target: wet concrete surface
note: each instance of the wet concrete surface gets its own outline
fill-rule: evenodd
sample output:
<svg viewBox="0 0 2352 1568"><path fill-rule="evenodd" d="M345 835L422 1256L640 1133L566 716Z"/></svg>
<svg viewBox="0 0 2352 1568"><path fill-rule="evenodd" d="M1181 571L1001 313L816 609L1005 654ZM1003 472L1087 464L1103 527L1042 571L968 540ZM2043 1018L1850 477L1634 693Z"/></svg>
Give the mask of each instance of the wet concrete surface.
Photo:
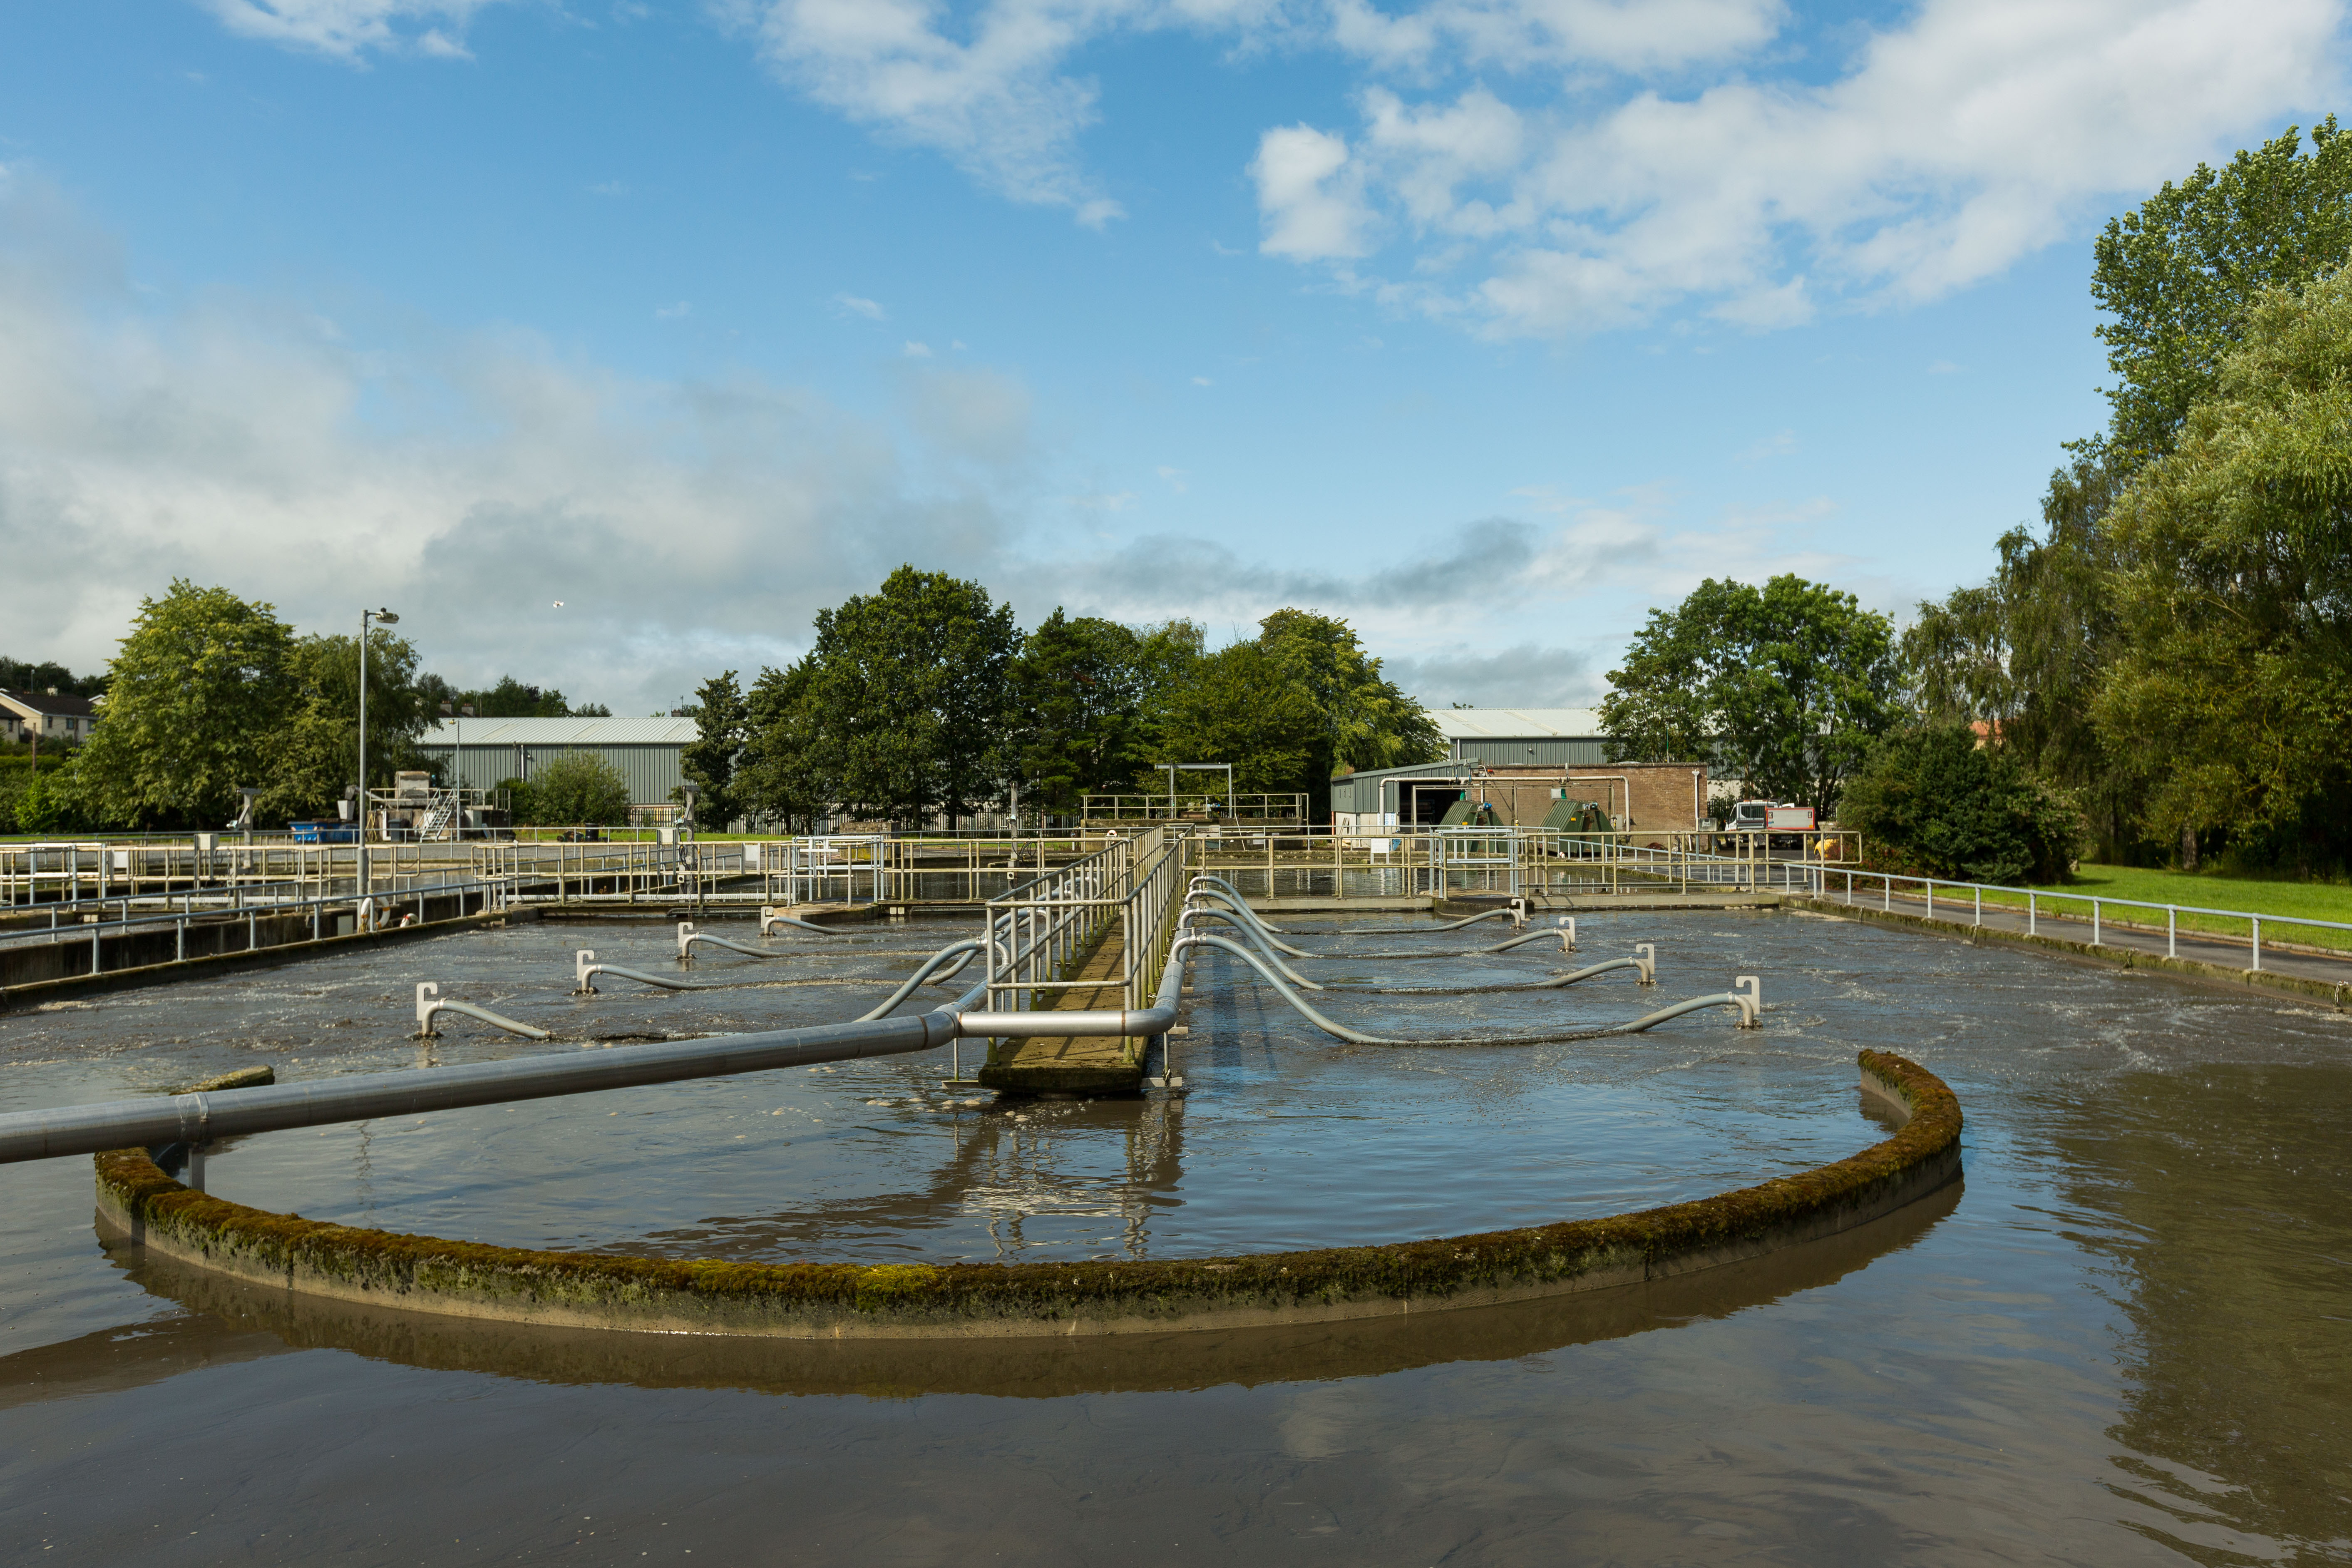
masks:
<svg viewBox="0 0 2352 1568"><path fill-rule="evenodd" d="M1331 997L1335 1016L1402 1035L1613 1020L1760 972L1767 1027L1740 1033L1712 1013L1631 1041L1422 1050L1343 1047L1307 1029L1230 958L1201 965L1178 1052L1188 1096L1003 1105L945 1086L947 1054L247 1139L211 1162L215 1192L314 1216L494 1241L673 1254L881 1260L1194 1255L1463 1232L1664 1203L1833 1159L1884 1136L1853 1087L1856 1048L1898 1049L1947 1078L1969 1114L1967 1185L1857 1234L1740 1268L1592 1299L1388 1322L1090 1343L758 1346L667 1336L569 1334L329 1307L109 1251L93 1231L87 1161L0 1170L0 1537L38 1562L793 1561L824 1553L875 1562L2326 1562L2352 1556L2352 1203L2342 1126L2352 1105L2352 1023L2331 1012L1899 931L1760 912L1579 916L1583 962L1657 942L1658 988L1608 978L1562 994ZM163 1089L265 1059L286 1079L547 1050L460 1021L428 1054L408 1039L415 979L601 1049L618 1038L827 1021L861 1011L961 923L866 930L821 959L698 963L696 975L858 983L568 998L571 949L656 968L672 947L667 927L522 927L0 1019L0 1108ZM1564 961L1528 954L1432 963L1335 959L1312 973L1348 984L1528 979ZM1323 950L1391 951L1412 942L1331 931L1296 939Z"/></svg>

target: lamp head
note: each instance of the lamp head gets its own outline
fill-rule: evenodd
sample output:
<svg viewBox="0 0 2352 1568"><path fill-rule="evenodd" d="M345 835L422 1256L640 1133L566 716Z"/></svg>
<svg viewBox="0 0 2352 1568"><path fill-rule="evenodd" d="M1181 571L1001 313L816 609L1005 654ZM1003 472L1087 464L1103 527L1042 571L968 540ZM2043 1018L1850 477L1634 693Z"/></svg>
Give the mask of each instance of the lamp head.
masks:
<svg viewBox="0 0 2352 1568"><path fill-rule="evenodd" d="M383 624L391 625L399 623L400 616L388 609L379 609L374 612L374 619Z"/></svg>

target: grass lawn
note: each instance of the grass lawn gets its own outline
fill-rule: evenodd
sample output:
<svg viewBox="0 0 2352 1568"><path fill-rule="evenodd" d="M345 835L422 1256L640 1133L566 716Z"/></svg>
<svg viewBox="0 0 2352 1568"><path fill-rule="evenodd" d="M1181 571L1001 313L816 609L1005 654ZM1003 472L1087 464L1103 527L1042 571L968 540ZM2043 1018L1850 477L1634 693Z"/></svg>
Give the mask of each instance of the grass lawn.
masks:
<svg viewBox="0 0 2352 1568"><path fill-rule="evenodd" d="M2063 885L2050 885L2040 907L2053 913L2088 916L2088 898L2120 899L2247 911L2265 917L2264 940L2352 950L2352 931L2271 922L2270 917L2330 921L2352 924L2352 886L2084 863L2076 875ZM2183 913L2179 918L2180 928L2241 935L2250 932L2248 921ZM2116 909L2110 911L2103 904L2102 918L2162 926L2165 918L2161 910ZM2022 905L2021 897L1987 894L1985 901Z"/></svg>

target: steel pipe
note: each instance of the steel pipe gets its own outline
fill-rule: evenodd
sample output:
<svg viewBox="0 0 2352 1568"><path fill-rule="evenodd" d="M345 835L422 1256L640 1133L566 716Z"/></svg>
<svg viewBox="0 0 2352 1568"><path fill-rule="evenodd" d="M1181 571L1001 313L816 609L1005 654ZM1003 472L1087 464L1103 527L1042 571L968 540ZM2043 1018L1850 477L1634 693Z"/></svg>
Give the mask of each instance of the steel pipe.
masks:
<svg viewBox="0 0 2352 1568"><path fill-rule="evenodd" d="M722 937L697 931L693 921L679 921L677 928L677 951L679 958L691 961L691 945L698 942L709 944L759 959L776 959L793 955L751 947Z"/></svg>
<svg viewBox="0 0 2352 1568"><path fill-rule="evenodd" d="M111 1149L184 1142L199 1145L231 1136L426 1112L929 1050L946 1045L959 1035L957 1010L979 999L978 987L953 1004L914 1016L522 1058L504 1061L326 1079L208 1095L204 1092L0 1114L0 1163L87 1153Z"/></svg>
<svg viewBox="0 0 2352 1568"><path fill-rule="evenodd" d="M792 916L774 907L762 907L759 925L760 933L764 937L773 925L788 925L815 934L836 939L848 934Z"/></svg>
<svg viewBox="0 0 2352 1568"><path fill-rule="evenodd" d="M438 983L419 982L416 988L417 1038L436 1038L439 1036L433 1024L434 1017L440 1012L455 1012L474 1017L513 1034L530 1038L543 1040L552 1037L551 1032L499 1016L476 1005L455 1000L438 1000Z"/></svg>

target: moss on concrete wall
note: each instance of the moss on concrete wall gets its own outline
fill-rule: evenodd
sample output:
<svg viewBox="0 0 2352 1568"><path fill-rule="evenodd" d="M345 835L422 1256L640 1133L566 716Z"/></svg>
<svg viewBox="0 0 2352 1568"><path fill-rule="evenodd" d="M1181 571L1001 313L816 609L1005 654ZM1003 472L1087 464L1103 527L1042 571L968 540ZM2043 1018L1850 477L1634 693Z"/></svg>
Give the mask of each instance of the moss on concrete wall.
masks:
<svg viewBox="0 0 2352 1568"><path fill-rule="evenodd" d="M1384 1316L1602 1289L1713 1267L1869 1222L1958 1179L1962 1111L1948 1088L1929 1072L1896 1056L1863 1052L1863 1084L1910 1113L1894 1137L1838 1163L1706 1199L1606 1218L1391 1245L1196 1259L998 1265L762 1264L505 1248L322 1223L238 1205L183 1187L134 1148L96 1156L100 1209L135 1240L186 1262L308 1293L464 1316L625 1329L811 1337L1019 1336L1160 1331Z"/></svg>

